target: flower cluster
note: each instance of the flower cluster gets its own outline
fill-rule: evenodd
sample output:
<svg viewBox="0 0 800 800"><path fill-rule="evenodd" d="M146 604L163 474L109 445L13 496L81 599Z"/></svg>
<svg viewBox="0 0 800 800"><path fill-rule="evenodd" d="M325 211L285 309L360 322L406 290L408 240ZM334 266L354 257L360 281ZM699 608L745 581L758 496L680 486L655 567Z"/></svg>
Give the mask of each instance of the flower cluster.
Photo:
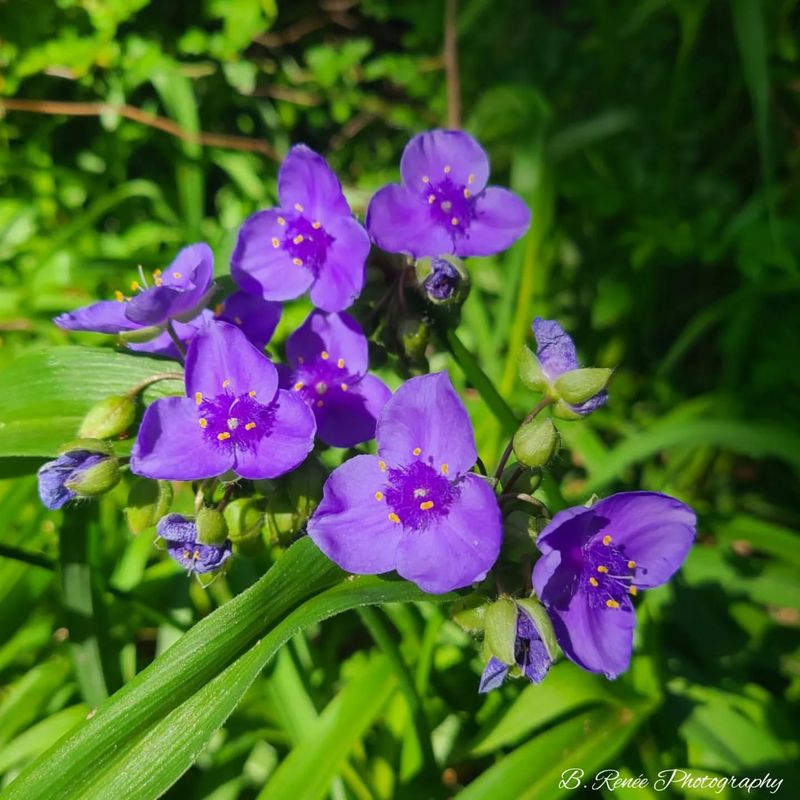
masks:
<svg viewBox="0 0 800 800"><path fill-rule="evenodd" d="M161 396L142 409L139 394L147 382L101 402L87 413L79 436L39 471L40 497L49 509L60 509L72 500L95 497L117 486L125 469L139 477L130 494L132 529L155 527L159 542L186 573L214 580L239 557L258 554L271 534L282 544L280 497L291 497L289 534L300 535L303 527L322 552L347 572L364 575L393 572L433 595L468 589L486 619L470 629L484 633L485 667L478 691L489 692L517 675L539 684L561 652L582 668L614 678L629 667L637 592L663 584L680 567L695 537L695 514L679 500L652 492L622 493L536 521L521 561L518 546L502 546L511 506L521 497L532 516L550 516L540 500L512 490L525 469L539 475L558 448L559 437L553 418L581 419L605 405L610 369L581 368L573 341L556 320L534 319L535 351L525 347L520 358L520 381L542 397L523 421L490 478L479 459L469 414L447 373L424 370L429 326L443 324L438 306L464 303L470 280L462 259L502 252L524 235L531 221L527 204L508 189L489 185L489 158L477 142L462 131L434 130L413 137L401 155L400 181L379 189L369 203L364 227L354 216L337 177L324 158L302 144L291 148L278 173L278 207L256 211L240 227L229 270L238 288L224 298L214 281L214 254L205 242L183 248L166 269L140 274L114 297L55 317L60 329L115 334L129 348L182 364L183 393ZM497 598L490 574L499 559L533 566L530 584ZM381 299L364 315L362 294L371 244L387 252L375 260L389 277ZM313 307L300 326L273 342L284 303L307 294ZM394 392L369 369L373 354L396 359L397 373L409 378ZM174 482L192 483L193 514L171 512ZM136 427L128 464L110 442ZM409 291L425 317L404 318ZM177 377L175 371L155 375L151 382ZM387 354L398 341L406 350Z"/></svg>

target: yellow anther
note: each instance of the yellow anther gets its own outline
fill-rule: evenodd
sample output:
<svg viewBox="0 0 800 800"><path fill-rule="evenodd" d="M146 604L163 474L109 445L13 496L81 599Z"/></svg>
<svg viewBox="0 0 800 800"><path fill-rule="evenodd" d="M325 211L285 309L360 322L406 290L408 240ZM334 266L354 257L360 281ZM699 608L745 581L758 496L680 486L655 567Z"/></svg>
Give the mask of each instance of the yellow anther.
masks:
<svg viewBox="0 0 800 800"><path fill-rule="evenodd" d="M347 384L345 383L341 383L340 386L341 391L346 392L348 389L349 388Z"/></svg>
<svg viewBox="0 0 800 800"><path fill-rule="evenodd" d="M251 430L255 428L256 427L256 423L254 422L250 422L245 425L245 430Z"/></svg>
<svg viewBox="0 0 800 800"><path fill-rule="evenodd" d="M312 222L312 228L316 230L318 230L321 228L321 224L319 221L316 221Z"/></svg>
<svg viewBox="0 0 800 800"><path fill-rule="evenodd" d="M429 176L425 175L423 176L422 177L422 182L427 184L428 182L429 184L430 180Z"/></svg>
<svg viewBox="0 0 800 800"><path fill-rule="evenodd" d="M224 309L224 303L221 302L216 304L214 308L214 312L215 316L219 316L223 313Z"/></svg>
<svg viewBox="0 0 800 800"><path fill-rule="evenodd" d="M453 226L457 226L459 223L459 221L457 217L452 217L451 219L451 223Z"/></svg>
<svg viewBox="0 0 800 800"><path fill-rule="evenodd" d="M429 204L433 204L434 203L436 198L434 194L430 194L428 197L428 202Z"/></svg>
<svg viewBox="0 0 800 800"><path fill-rule="evenodd" d="M595 587L599 586L599 583L596 578L592 577L590 577L589 582L593 587Z"/></svg>
<svg viewBox="0 0 800 800"><path fill-rule="evenodd" d="M638 594L638 590L636 586L631 585L629 588L629 594L633 596L635 596Z"/></svg>
<svg viewBox="0 0 800 800"><path fill-rule="evenodd" d="M183 552L184 557L187 558L191 557L191 551L187 549L186 548Z"/></svg>
<svg viewBox="0 0 800 800"><path fill-rule="evenodd" d="M118 302L124 302L125 298L122 292L118 290L116 290L114 294L115 298Z"/></svg>
<svg viewBox="0 0 800 800"><path fill-rule="evenodd" d="M222 386L224 388L226 388L230 386L231 382L229 379L225 379L224 381L223 379Z"/></svg>
<svg viewBox="0 0 800 800"><path fill-rule="evenodd" d="M200 555L199 550L194 550L192 554L192 559L196 561L200 558Z"/></svg>
<svg viewBox="0 0 800 800"><path fill-rule="evenodd" d="M421 448L417 447L412 450L414 456L418 456L422 453Z"/></svg>
<svg viewBox="0 0 800 800"><path fill-rule="evenodd" d="M155 277L154 279L154 283L156 287L160 287L163 283L163 280L159 277Z"/></svg>
<svg viewBox="0 0 800 800"><path fill-rule="evenodd" d="M323 350L320 355L323 360L328 360L329 358L330 357L328 352Z"/></svg>
<svg viewBox="0 0 800 800"><path fill-rule="evenodd" d="M273 236L272 241L272 245L274 248L278 248L280 244L280 242L278 238Z"/></svg>
<svg viewBox="0 0 800 800"><path fill-rule="evenodd" d="M303 242L304 238L302 234L298 234L292 240L295 245L299 244Z"/></svg>
<svg viewBox="0 0 800 800"><path fill-rule="evenodd" d="M469 174L468 179L468 183L471 184L474 182L475 178L474 174Z"/></svg>
<svg viewBox="0 0 800 800"><path fill-rule="evenodd" d="M616 600L612 599L608 599L606 602L607 607L612 608L618 608L619 604Z"/></svg>
<svg viewBox="0 0 800 800"><path fill-rule="evenodd" d="M471 197L470 196L471 194L469 188L465 188L463 193L465 198L467 199Z"/></svg>
<svg viewBox="0 0 800 800"><path fill-rule="evenodd" d="M380 470L385 473L387 466L386 468L386 463L382 460L380 460L378 465Z"/></svg>
<svg viewBox="0 0 800 800"><path fill-rule="evenodd" d="M632 560L629 560L627 563L627 567L630 569L634 569L636 565L636 562Z"/></svg>
<svg viewBox="0 0 800 800"><path fill-rule="evenodd" d="M256 396L256 392L255 390L251 390L248 392L248 396L251 397L251 398Z"/></svg>
<svg viewBox="0 0 800 800"><path fill-rule="evenodd" d="M140 286L141 285L135 280L131 282L131 290L135 292L139 290Z"/></svg>
<svg viewBox="0 0 800 800"><path fill-rule="evenodd" d="M302 213L304 209L302 205L299 203L295 203L293 208L297 211Z"/></svg>
<svg viewBox="0 0 800 800"><path fill-rule="evenodd" d="M216 434L217 435L217 439L221 441L227 440L231 437L231 433L227 431Z"/></svg>
<svg viewBox="0 0 800 800"><path fill-rule="evenodd" d="M445 475L447 475L449 469L448 464L445 463L441 465L441 472Z"/></svg>
<svg viewBox="0 0 800 800"><path fill-rule="evenodd" d="M303 264L302 260L300 258L296 257L292 259L292 263L296 266L302 266Z"/></svg>
<svg viewBox="0 0 800 800"><path fill-rule="evenodd" d="M608 567L603 565L601 565L597 567L597 572L604 574L608 573Z"/></svg>
<svg viewBox="0 0 800 800"><path fill-rule="evenodd" d="M433 508L434 506L434 502L432 501L425 501L421 503L420 504L419 508L422 510L429 510Z"/></svg>
<svg viewBox="0 0 800 800"><path fill-rule="evenodd" d="M286 222L285 218L279 216L276 221L281 226L285 226Z"/></svg>
<svg viewBox="0 0 800 800"><path fill-rule="evenodd" d="M399 524L401 521L398 515L393 512L392 512L388 514L388 518L391 522Z"/></svg>
<svg viewBox="0 0 800 800"><path fill-rule="evenodd" d="M324 401L323 400L319 400L316 402L316 406L319 407L323 407L324 403Z"/></svg>
<svg viewBox="0 0 800 800"><path fill-rule="evenodd" d="M152 274L154 277L158 277L162 275L162 270L160 269L155 269Z"/></svg>
<svg viewBox="0 0 800 800"><path fill-rule="evenodd" d="M202 393L198 391L198 392L195 393L195 401L197 405L201 404L203 398Z"/></svg>
<svg viewBox="0 0 800 800"><path fill-rule="evenodd" d="M343 358L339 358L337 361L337 367L341 369L344 368L345 364L345 360Z"/></svg>
<svg viewBox="0 0 800 800"><path fill-rule="evenodd" d="M451 171L451 166L449 165L445 165L447 166L444 166L443 170L445 174L449 174Z"/></svg>
<svg viewBox="0 0 800 800"><path fill-rule="evenodd" d="M374 496L377 501L381 501L382 500L384 495L381 491L376 491Z"/></svg>
<svg viewBox="0 0 800 800"><path fill-rule="evenodd" d="M199 424L201 428L205 429L207 426L207 420L203 418L199 418Z"/></svg>
<svg viewBox="0 0 800 800"><path fill-rule="evenodd" d="M182 278L182 274L178 272L173 272L173 277L176 279L180 279Z"/></svg>
<svg viewBox="0 0 800 800"><path fill-rule="evenodd" d="M299 391L304 387L304 383L297 381L299 382L295 383L294 388L295 391Z"/></svg>
<svg viewBox="0 0 800 800"><path fill-rule="evenodd" d="M606 546L610 545L612 541L612 537L609 535L605 535L602 540L602 544Z"/></svg>

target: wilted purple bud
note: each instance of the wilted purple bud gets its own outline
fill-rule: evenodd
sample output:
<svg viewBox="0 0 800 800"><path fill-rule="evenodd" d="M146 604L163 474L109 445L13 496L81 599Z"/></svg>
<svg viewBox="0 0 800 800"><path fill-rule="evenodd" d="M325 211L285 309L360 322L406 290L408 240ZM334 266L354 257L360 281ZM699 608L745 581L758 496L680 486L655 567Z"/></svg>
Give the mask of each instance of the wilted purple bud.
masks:
<svg viewBox="0 0 800 800"><path fill-rule="evenodd" d="M92 440L87 440L84 447L79 440L74 447L63 453L55 460L45 464L38 470L38 486L40 499L45 507L52 510L60 509L72 499L96 496L112 489L119 482L119 472L117 459L110 454L111 450L101 442L97 442L95 447Z"/></svg>
<svg viewBox="0 0 800 800"><path fill-rule="evenodd" d="M204 544L198 541L199 534L195 521L179 514L168 514L157 523L157 534L166 542L168 554L190 574L200 574L212 572L220 568L232 554L231 543L227 538L222 544Z"/></svg>

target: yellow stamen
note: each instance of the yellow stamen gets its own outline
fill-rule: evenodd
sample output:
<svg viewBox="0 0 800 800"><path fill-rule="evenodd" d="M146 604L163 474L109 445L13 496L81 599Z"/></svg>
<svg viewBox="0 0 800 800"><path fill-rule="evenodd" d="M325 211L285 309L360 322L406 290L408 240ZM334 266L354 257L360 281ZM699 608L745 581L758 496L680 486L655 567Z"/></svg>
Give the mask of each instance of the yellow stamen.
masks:
<svg viewBox="0 0 800 800"><path fill-rule="evenodd" d="M116 290L114 294L115 298L118 302L124 302L125 298L122 292L118 290Z"/></svg>
<svg viewBox="0 0 800 800"><path fill-rule="evenodd" d="M231 436L230 432L225 431L218 434L217 435L217 439L221 441L228 440Z"/></svg>
<svg viewBox="0 0 800 800"><path fill-rule="evenodd" d="M457 226L459 223L459 221L457 217L452 217L451 219L451 223L453 226Z"/></svg>
<svg viewBox="0 0 800 800"><path fill-rule="evenodd" d="M376 491L374 496L377 501L381 501L383 498L383 493L380 491Z"/></svg>
<svg viewBox="0 0 800 800"><path fill-rule="evenodd" d="M638 590L636 586L631 585L629 588L629 592L632 596L636 596L638 594Z"/></svg>
<svg viewBox="0 0 800 800"><path fill-rule="evenodd" d="M463 193L465 198L468 199L470 198L470 190L467 188L465 188Z"/></svg>
<svg viewBox="0 0 800 800"><path fill-rule="evenodd" d="M597 572L604 574L608 573L608 567L603 565L601 565L597 567Z"/></svg>
<svg viewBox="0 0 800 800"><path fill-rule="evenodd" d="M421 448L418 447L413 449L413 455L418 456L422 453Z"/></svg>
<svg viewBox="0 0 800 800"><path fill-rule="evenodd" d="M302 382L299 382L295 383L294 388L295 391L299 391L304 387L304 383Z"/></svg>
<svg viewBox="0 0 800 800"><path fill-rule="evenodd" d="M220 302L215 305L214 312L215 316L219 316L223 313L224 309L224 303Z"/></svg>
<svg viewBox="0 0 800 800"><path fill-rule="evenodd" d="M328 360L329 358L330 357L328 352L323 350L321 353L321 358L324 360Z"/></svg>
<svg viewBox="0 0 800 800"><path fill-rule="evenodd" d="M197 405L200 405L202 401L203 397L202 398L202 393L198 391L198 392L195 393L195 400Z"/></svg>
<svg viewBox="0 0 800 800"><path fill-rule="evenodd" d="M341 369L345 367L345 362L343 358L339 358L337 361L337 367Z"/></svg>
<svg viewBox="0 0 800 800"><path fill-rule="evenodd" d="M341 391L346 392L348 389L348 385L345 383L341 383L340 386Z"/></svg>
<svg viewBox="0 0 800 800"><path fill-rule="evenodd" d="M273 237L272 239L272 243L273 247L277 249L279 247L280 243L279 239L277 237Z"/></svg>
<svg viewBox="0 0 800 800"><path fill-rule="evenodd" d="M296 266L302 266L303 264L302 260L300 258L296 257L292 259L292 263Z"/></svg>
<svg viewBox="0 0 800 800"><path fill-rule="evenodd" d="M619 604L616 600L612 599L608 599L606 602L607 607L612 608L618 608Z"/></svg>
<svg viewBox="0 0 800 800"><path fill-rule="evenodd" d="M162 275L162 270L160 269L155 269L152 274L154 277L158 277Z"/></svg>
<svg viewBox="0 0 800 800"><path fill-rule="evenodd" d="M443 170L445 174L449 174L451 171L451 167L450 165L446 165Z"/></svg>
<svg viewBox="0 0 800 800"><path fill-rule="evenodd" d="M592 586L595 587L599 586L599 583L596 578L592 577L590 577L589 581Z"/></svg>
<svg viewBox="0 0 800 800"><path fill-rule="evenodd" d="M441 472L445 475L449 474L448 473L448 468L449 470L448 464L445 463L441 465Z"/></svg>
<svg viewBox="0 0 800 800"><path fill-rule="evenodd" d="M321 228L321 224L319 221L316 221L312 222L312 228L316 230L317 230Z"/></svg>
<svg viewBox="0 0 800 800"><path fill-rule="evenodd" d="M178 272L173 272L173 277L176 279L180 279L182 278L182 274Z"/></svg>
<svg viewBox="0 0 800 800"><path fill-rule="evenodd" d="M251 430L256 427L256 423L254 422L250 422L245 425L245 430Z"/></svg>
<svg viewBox="0 0 800 800"><path fill-rule="evenodd" d="M427 184L428 182L429 184L430 180L429 176L426 175L422 177L422 182Z"/></svg>
<svg viewBox="0 0 800 800"><path fill-rule="evenodd" d="M192 554L192 559L196 561L197 560L200 558L200 554L198 550L194 550Z"/></svg>
<svg viewBox="0 0 800 800"><path fill-rule="evenodd" d="M207 420L203 418L199 419L199 424L201 428L205 429L207 426Z"/></svg>
<svg viewBox="0 0 800 800"><path fill-rule="evenodd" d="M603 545L607 546L611 544L613 538L609 535L605 535L602 540Z"/></svg>
<svg viewBox="0 0 800 800"><path fill-rule="evenodd" d="M278 217L276 221L281 226L285 226L286 222L285 218L281 217Z"/></svg>
<svg viewBox="0 0 800 800"><path fill-rule="evenodd" d="M433 204L434 203L436 198L434 194L430 194L428 197L428 202L429 204Z"/></svg>
<svg viewBox="0 0 800 800"><path fill-rule="evenodd" d="M419 508L422 510L429 510L433 508L434 506L434 502L432 501L425 501L420 504Z"/></svg>
<svg viewBox="0 0 800 800"><path fill-rule="evenodd" d="M394 523L400 523L401 521L399 517L393 512L388 514L388 519Z"/></svg>
<svg viewBox="0 0 800 800"><path fill-rule="evenodd" d="M225 388L229 387L231 383L232 382L228 379L225 379L222 383L222 387Z"/></svg>
<svg viewBox="0 0 800 800"><path fill-rule="evenodd" d="M160 287L163 283L163 281L160 277L156 277L155 276L154 281L156 287Z"/></svg>
<svg viewBox="0 0 800 800"><path fill-rule="evenodd" d="M139 290L140 286L138 282L134 280L134 281L131 282L131 290L135 292Z"/></svg>
<svg viewBox="0 0 800 800"><path fill-rule="evenodd" d="M299 234L292 239L293 243L297 245L303 242L304 238L302 234Z"/></svg>
<svg viewBox="0 0 800 800"><path fill-rule="evenodd" d="M632 560L631 560L627 562L627 565L629 569L634 569L636 565L636 562Z"/></svg>
<svg viewBox="0 0 800 800"><path fill-rule="evenodd" d="M468 183L471 184L474 182L475 178L474 174L469 174L468 179Z"/></svg>
<svg viewBox="0 0 800 800"><path fill-rule="evenodd" d="M378 465L380 470L385 473L387 467L385 462L381 460Z"/></svg>
<svg viewBox="0 0 800 800"><path fill-rule="evenodd" d="M297 211L302 213L304 209L302 205L299 203L295 203L293 208Z"/></svg>
<svg viewBox="0 0 800 800"><path fill-rule="evenodd" d="M256 393L256 391L255 390L251 390L248 392L248 396L251 397L255 397Z"/></svg>

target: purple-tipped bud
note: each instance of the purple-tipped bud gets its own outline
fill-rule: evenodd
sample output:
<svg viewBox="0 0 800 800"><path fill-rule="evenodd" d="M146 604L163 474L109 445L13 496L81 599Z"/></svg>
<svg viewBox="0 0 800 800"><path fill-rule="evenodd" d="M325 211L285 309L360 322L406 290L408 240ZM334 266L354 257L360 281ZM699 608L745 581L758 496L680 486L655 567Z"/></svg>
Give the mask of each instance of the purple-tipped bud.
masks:
<svg viewBox="0 0 800 800"><path fill-rule="evenodd" d="M113 488L119 481L119 470L117 460L105 452L91 448L90 442L84 446L77 442L75 448L62 453L58 458L43 465L38 472L38 485L40 498L44 506L52 510L60 509L69 501L76 498L93 497L106 492Z"/></svg>
<svg viewBox="0 0 800 800"><path fill-rule="evenodd" d="M469 286L468 275L462 264L461 260L453 256L444 255L433 259L427 258L419 259L416 263L417 278L428 300L436 305L445 304L449 305L464 302Z"/></svg>
<svg viewBox="0 0 800 800"><path fill-rule="evenodd" d="M170 514L160 520L157 527L157 534L166 542L168 554L190 574L203 574L213 572L221 568L231 555L231 542L226 539L220 544L204 544L199 541L199 534L196 521L178 514Z"/></svg>

